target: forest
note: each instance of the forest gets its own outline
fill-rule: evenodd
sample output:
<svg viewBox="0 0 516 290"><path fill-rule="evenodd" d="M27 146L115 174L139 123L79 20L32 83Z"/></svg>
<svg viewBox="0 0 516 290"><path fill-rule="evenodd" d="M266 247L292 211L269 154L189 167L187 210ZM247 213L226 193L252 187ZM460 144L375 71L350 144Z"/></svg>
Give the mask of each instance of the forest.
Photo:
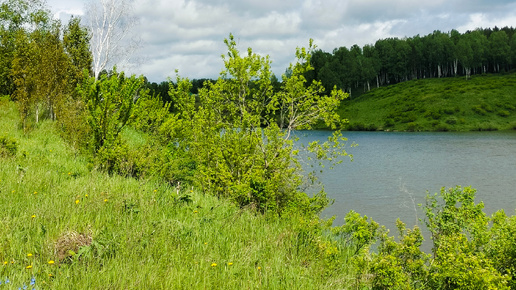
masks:
<svg viewBox="0 0 516 290"><path fill-rule="evenodd" d="M191 80L177 75L174 81L150 85L144 76L128 75L115 67L100 69L97 54L92 53L93 32L76 16L64 25L53 19L43 1L7 0L0 5L0 208L0 287L48 289L179 289L204 288L329 289L508 289L516 287L516 218L500 210L489 217L483 210L483 202L475 202L475 189L467 187L444 188L421 204L426 216L422 222L431 234L432 253L422 252L423 233L418 226L408 230L402 220L397 222L398 237L368 217L352 211L346 215L342 226L333 226L334 218L321 219L319 213L332 203L317 178L321 171L354 158L345 151L351 145L339 130L346 122L337 111L354 87L375 81L377 86L417 78L440 77L512 69L509 48L503 59L487 47L500 40L510 48L512 29L478 30L464 35L435 33L418 42L424 57L411 64L409 40L385 40L364 49L337 49L332 55L316 49L313 40L293 52L295 59L280 80L272 73L270 57L257 54L250 48L240 51L232 33L223 40L228 52L222 58L223 70L217 80ZM334 132L328 139L299 145L293 132L322 126ZM470 48L483 39L481 63L447 55L445 46ZM307 169L299 160L302 154L314 163ZM361 78L353 78L347 73L354 68ZM369 62L370 74L362 75Z"/></svg>
<svg viewBox="0 0 516 290"><path fill-rule="evenodd" d="M368 91L373 87L378 87L410 80L462 76L468 78L476 74L508 72L514 69L516 65L516 44L515 29L511 27L496 28L481 28L461 34L456 29L449 32L436 31L425 36L418 35L401 39L397 38L380 39L373 45L366 45L361 48L356 44L349 48L344 47L336 48L331 53L320 50L314 51L311 61L314 70L306 77L310 80L320 80L326 89L336 86L348 92L353 97L353 91L358 88L364 91Z"/></svg>

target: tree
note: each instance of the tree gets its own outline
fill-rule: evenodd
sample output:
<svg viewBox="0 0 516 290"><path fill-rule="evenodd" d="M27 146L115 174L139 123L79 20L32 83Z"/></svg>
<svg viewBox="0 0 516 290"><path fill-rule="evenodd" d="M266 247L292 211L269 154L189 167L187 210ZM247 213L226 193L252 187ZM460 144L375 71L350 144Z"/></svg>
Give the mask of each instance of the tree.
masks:
<svg viewBox="0 0 516 290"><path fill-rule="evenodd" d="M99 2L90 2L86 8L86 18L88 22L89 29L92 34L91 43L91 48L93 56L93 71L95 78L99 77L100 72L109 67L122 64L129 61L131 55L139 46L139 42L136 38L127 39L130 35L132 29L137 23L136 18L132 16L131 11L132 8L130 0L99 0Z"/></svg>
<svg viewBox="0 0 516 290"><path fill-rule="evenodd" d="M14 56L16 53L16 42L19 32L26 33L30 33L38 27L42 27L49 18L50 12L46 9L43 1L33 0L5 0L0 5L0 94L4 94L8 95L13 93L15 89L11 71Z"/></svg>
<svg viewBox="0 0 516 290"><path fill-rule="evenodd" d="M85 69L91 76L93 74L92 67L93 57L90 48L90 42L91 36L88 30L80 24L81 19L77 17L72 17L64 31L63 40L64 49L70 58L71 63L70 74L76 85L77 85L78 81L84 78L83 73Z"/></svg>
<svg viewBox="0 0 516 290"><path fill-rule="evenodd" d="M100 80L87 76L81 84L79 92L83 98L88 114L87 121L91 128L92 134L91 146L95 155L103 148L107 150L118 141L119 134L128 122L132 115L133 109L139 90L143 83L143 77L137 78L134 76L127 78L124 73L117 73L116 68L111 75L103 75Z"/></svg>
<svg viewBox="0 0 516 290"><path fill-rule="evenodd" d="M489 50L490 60L493 66L494 72L500 72L500 66L507 66L510 61L510 50L511 50L509 42L509 38L505 31L496 31L491 34L488 39L489 43Z"/></svg>
<svg viewBox="0 0 516 290"><path fill-rule="evenodd" d="M178 113L176 118L169 122L167 132L178 132L171 137L171 143L195 162L198 171L197 178L199 184L206 192L230 198L241 206L250 206L261 212L282 213L295 208L315 212L320 211L328 202L323 192L311 198L302 190L303 178L300 165L295 156L297 151L293 148L292 133L294 129L310 129L321 121L334 128L339 124L339 118L335 111L339 102L346 95L337 90L326 96L320 82L306 83L305 74L311 69L310 58L313 47L311 42L308 49L301 48L296 51L297 62L289 67L289 75L283 75L283 83L279 93L275 93L271 81L272 75L269 58L254 54L250 48L243 57L238 50L234 39L231 34L225 41L228 51L228 55L223 57L225 68L216 83L206 83L197 96L190 94L191 83L186 79L177 78L177 87L172 87L170 92ZM340 136L338 132L331 140L331 144L312 143L309 147L316 157L331 159L338 153L346 154L339 145Z"/></svg>

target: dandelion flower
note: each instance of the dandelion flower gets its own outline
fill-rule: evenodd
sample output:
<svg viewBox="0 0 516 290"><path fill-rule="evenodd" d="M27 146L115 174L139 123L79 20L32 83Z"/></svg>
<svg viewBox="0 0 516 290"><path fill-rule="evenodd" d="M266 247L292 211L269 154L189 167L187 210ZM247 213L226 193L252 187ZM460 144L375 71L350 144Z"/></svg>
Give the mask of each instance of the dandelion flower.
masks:
<svg viewBox="0 0 516 290"><path fill-rule="evenodd" d="M75 204L78 204L80 201L77 199L75 202Z"/></svg>
<svg viewBox="0 0 516 290"><path fill-rule="evenodd" d="M104 202L107 202L108 200L109 199L104 199Z"/></svg>
<svg viewBox="0 0 516 290"><path fill-rule="evenodd" d="M216 267L218 265L216 263L212 263L211 266L212 267Z"/></svg>
<svg viewBox="0 0 516 290"><path fill-rule="evenodd" d="M230 262L226 265L230 266L233 265L233 264L234 263Z"/></svg>
<svg viewBox="0 0 516 290"><path fill-rule="evenodd" d="M56 263L52 260L51 260L47 262L49 263L48 264L52 265L52 264Z"/></svg>
<svg viewBox="0 0 516 290"><path fill-rule="evenodd" d="M37 191L35 191L34 193L36 196L37 192Z"/></svg>
<svg viewBox="0 0 516 290"><path fill-rule="evenodd" d="M262 270L261 269L260 265L259 267L257 267L258 270Z"/></svg>
<svg viewBox="0 0 516 290"><path fill-rule="evenodd" d="M32 257L33 256L30 252L29 254L28 252L27 257Z"/></svg>
<svg viewBox="0 0 516 290"><path fill-rule="evenodd" d="M86 199L88 196L88 194L85 194Z"/></svg>
<svg viewBox="0 0 516 290"><path fill-rule="evenodd" d="M6 261L5 260L3 264L6 265L9 263Z"/></svg>
<svg viewBox="0 0 516 290"><path fill-rule="evenodd" d="M195 209L193 213L198 213L197 209L196 211Z"/></svg>
<svg viewBox="0 0 516 290"><path fill-rule="evenodd" d="M207 245L209 243L206 242L203 244Z"/></svg>
<svg viewBox="0 0 516 290"><path fill-rule="evenodd" d="M32 265L28 265L27 267L26 265L26 269L32 269Z"/></svg>
<svg viewBox="0 0 516 290"><path fill-rule="evenodd" d="M31 218L35 218L36 216L37 215L32 215Z"/></svg>

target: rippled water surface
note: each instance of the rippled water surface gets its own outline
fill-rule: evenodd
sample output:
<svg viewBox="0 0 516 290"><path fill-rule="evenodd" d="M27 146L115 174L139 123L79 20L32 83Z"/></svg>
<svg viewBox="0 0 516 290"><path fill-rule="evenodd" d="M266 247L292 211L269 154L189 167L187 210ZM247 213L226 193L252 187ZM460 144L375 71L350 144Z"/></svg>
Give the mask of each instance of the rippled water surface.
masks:
<svg viewBox="0 0 516 290"><path fill-rule="evenodd" d="M477 201L485 202L485 212L490 214L499 209L504 209L509 216L515 214L516 204L516 132L420 133L384 132L342 132L350 141L358 143L357 147L349 148L348 152L354 154L354 162L346 160L334 169L324 171L321 177L329 197L334 199L335 203L322 213L324 217L337 216L334 225L341 225L346 212L353 210L371 217L379 223L387 226L393 232L396 219L399 218L411 226L425 216L417 204L424 203L427 192L432 194L438 192L441 187L452 187L456 185L471 186L477 190ZM297 132L301 142L326 139L331 133L324 131Z"/></svg>

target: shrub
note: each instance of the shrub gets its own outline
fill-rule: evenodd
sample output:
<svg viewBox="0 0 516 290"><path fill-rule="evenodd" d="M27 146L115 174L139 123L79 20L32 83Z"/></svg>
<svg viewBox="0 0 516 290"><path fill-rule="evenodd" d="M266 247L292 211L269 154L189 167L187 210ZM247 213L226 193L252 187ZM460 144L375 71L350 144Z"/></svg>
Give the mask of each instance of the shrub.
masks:
<svg viewBox="0 0 516 290"><path fill-rule="evenodd" d="M304 74L313 69L310 65L310 49L297 49L296 54L298 62L290 66L291 75L285 76L280 92L275 92L271 83L270 59L254 54L250 48L245 56L241 56L232 35L225 42L228 49L228 58L224 57L225 69L216 83L207 83L198 93L197 97L190 94L191 83L186 79L177 78L177 87L170 88L170 93L177 111L176 119L166 122L162 125L169 128L169 143L196 165L196 179L205 192L231 199L242 207L252 207L261 212L270 212L281 213L292 208L309 213L321 211L329 202L323 191L311 198L301 190L304 180L300 163L296 158L297 150L294 150L291 132L296 129L311 129L316 125L322 123L333 129L341 125L340 118L336 112L338 105L345 95L342 91L335 89L327 95L323 94L324 88L320 82L307 83ZM335 160L340 155L345 155L340 132L336 132L328 141L322 144L314 142L305 147L315 159Z"/></svg>
<svg viewBox="0 0 516 290"><path fill-rule="evenodd" d="M506 110L499 110L498 112L497 110L497 115L501 116L502 117L506 117L510 116L510 112Z"/></svg>
<svg viewBox="0 0 516 290"><path fill-rule="evenodd" d="M409 131L416 131L419 127L418 123L414 122L411 122L407 124L406 130Z"/></svg>
<svg viewBox="0 0 516 290"><path fill-rule="evenodd" d="M16 156L18 148L18 145L16 140L15 139L8 136L0 136L0 157L11 157Z"/></svg>
<svg viewBox="0 0 516 290"><path fill-rule="evenodd" d="M484 115L487 114L486 110L480 105L474 105L472 108L472 110L476 113L480 115Z"/></svg>
<svg viewBox="0 0 516 290"><path fill-rule="evenodd" d="M457 119L455 117L451 117L447 119L446 120L445 122L450 125L454 125L457 124Z"/></svg>
<svg viewBox="0 0 516 290"><path fill-rule="evenodd" d="M488 229L488 218L483 211L483 203L475 204L474 200L476 191L469 187L464 188L456 187L448 190L442 188L440 193L427 197L425 209L427 219L426 224L432 236L434 260L432 264L430 282L430 287L436 289L458 288L479 289L487 289L491 288L508 289L507 284L509 277L500 273L482 250L491 240Z"/></svg>
<svg viewBox="0 0 516 290"><path fill-rule="evenodd" d="M390 128L388 127L393 127L395 124L393 120L394 119L389 118L385 120L384 125L385 127Z"/></svg>

